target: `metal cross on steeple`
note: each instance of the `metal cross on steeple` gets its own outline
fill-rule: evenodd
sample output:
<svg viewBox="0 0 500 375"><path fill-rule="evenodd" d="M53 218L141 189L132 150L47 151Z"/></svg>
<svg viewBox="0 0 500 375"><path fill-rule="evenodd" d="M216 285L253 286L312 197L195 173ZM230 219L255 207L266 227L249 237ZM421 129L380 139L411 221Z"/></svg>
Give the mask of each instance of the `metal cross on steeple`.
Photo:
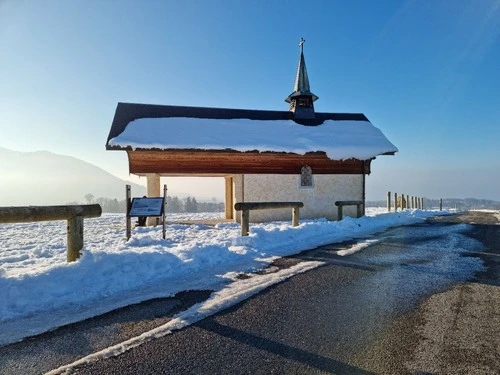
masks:
<svg viewBox="0 0 500 375"><path fill-rule="evenodd" d="M304 40L301 36L299 43L300 51L301 55L303 52L303 45L305 42L305 38Z"/></svg>

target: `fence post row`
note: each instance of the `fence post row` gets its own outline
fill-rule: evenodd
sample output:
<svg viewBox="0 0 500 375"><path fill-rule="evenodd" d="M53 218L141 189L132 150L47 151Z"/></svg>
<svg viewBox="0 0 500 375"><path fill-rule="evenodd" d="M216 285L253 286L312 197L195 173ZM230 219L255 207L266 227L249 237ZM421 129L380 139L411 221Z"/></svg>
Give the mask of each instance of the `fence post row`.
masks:
<svg viewBox="0 0 500 375"><path fill-rule="evenodd" d="M424 209L424 198L422 197L411 196L407 194L398 195L395 191L394 196L394 211L397 212L398 208L405 209L411 208L412 209ZM391 196L390 190L387 194L387 209L389 213L392 207ZM440 210L442 210L442 198L440 204ZM398 200L399 197L399 202Z"/></svg>
<svg viewBox="0 0 500 375"><path fill-rule="evenodd" d="M96 204L90 205L72 205L50 206L33 206L11 207L0 207L0 223L20 223L46 221L67 220L67 261L70 262L77 260L80 256L80 251L83 247L83 219L86 218L100 217L102 213L102 209L100 205Z"/></svg>

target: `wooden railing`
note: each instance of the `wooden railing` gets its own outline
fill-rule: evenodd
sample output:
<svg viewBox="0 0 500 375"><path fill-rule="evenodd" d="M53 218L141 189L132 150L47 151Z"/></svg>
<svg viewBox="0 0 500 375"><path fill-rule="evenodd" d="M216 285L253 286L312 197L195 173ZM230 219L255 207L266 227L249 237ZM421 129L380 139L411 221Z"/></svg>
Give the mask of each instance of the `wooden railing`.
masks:
<svg viewBox="0 0 500 375"><path fill-rule="evenodd" d="M241 236L248 236L249 230L249 214L250 210L278 209L283 208L292 208L292 226L299 226L299 209L304 206L303 202L239 202L234 205L235 210L242 211L241 224Z"/></svg>
<svg viewBox="0 0 500 375"><path fill-rule="evenodd" d="M343 216L343 207L346 206L352 206L356 205L357 207L357 218L361 217L362 215L362 211L363 201L354 200L352 201L336 201L335 204L338 207L337 220L342 220Z"/></svg>
<svg viewBox="0 0 500 375"><path fill-rule="evenodd" d="M13 207L0 207L0 224L5 223L19 223L45 221L67 220L67 261L70 262L77 260L80 256L80 251L83 247L83 218L101 217L102 211L101 205L96 204L90 205L77 205L55 206L35 206Z"/></svg>

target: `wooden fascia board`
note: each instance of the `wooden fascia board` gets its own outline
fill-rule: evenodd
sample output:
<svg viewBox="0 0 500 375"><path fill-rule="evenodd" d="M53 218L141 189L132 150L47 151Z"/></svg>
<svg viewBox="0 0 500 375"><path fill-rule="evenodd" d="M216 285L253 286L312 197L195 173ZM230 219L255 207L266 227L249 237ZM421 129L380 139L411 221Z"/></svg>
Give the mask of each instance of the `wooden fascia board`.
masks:
<svg viewBox="0 0 500 375"><path fill-rule="evenodd" d="M163 175L217 175L240 174L299 174L302 166L309 165L315 174L355 174L370 173L371 160L362 161L356 159L342 160L330 160L325 153L312 153L301 155L290 153L260 152L213 151L179 150L167 150L157 151L137 150L127 150L129 161L129 172L136 174L157 173Z"/></svg>

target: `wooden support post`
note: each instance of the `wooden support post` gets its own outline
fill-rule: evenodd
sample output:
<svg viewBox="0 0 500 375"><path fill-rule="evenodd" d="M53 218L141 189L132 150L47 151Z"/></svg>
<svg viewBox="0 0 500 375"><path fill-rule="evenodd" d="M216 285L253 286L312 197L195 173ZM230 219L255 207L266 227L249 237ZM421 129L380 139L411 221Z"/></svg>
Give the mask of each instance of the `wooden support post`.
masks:
<svg viewBox="0 0 500 375"><path fill-rule="evenodd" d="M357 206L357 218L359 218L363 216L362 213L362 208L361 206L363 205L359 204Z"/></svg>
<svg viewBox="0 0 500 375"><path fill-rule="evenodd" d="M398 210L398 202L397 197L398 199L397 193L394 193L394 208L396 213Z"/></svg>
<svg viewBox="0 0 500 375"><path fill-rule="evenodd" d="M415 197L413 196L411 196L411 208L414 209L415 209Z"/></svg>
<svg viewBox="0 0 500 375"><path fill-rule="evenodd" d="M225 176L225 219L229 220L234 218L233 213L233 177L229 176Z"/></svg>
<svg viewBox="0 0 500 375"><path fill-rule="evenodd" d="M440 198L439 209L441 212L442 210L442 198Z"/></svg>
<svg viewBox="0 0 500 375"><path fill-rule="evenodd" d="M160 197L160 175L158 174L152 173L148 173L146 174L147 182L147 196L150 197ZM159 223L156 217L148 217L147 220L147 226L155 226Z"/></svg>
<svg viewBox="0 0 500 375"><path fill-rule="evenodd" d="M248 236L249 232L249 214L250 210L246 209L244 210L242 210L241 221L241 236Z"/></svg>
<svg viewBox="0 0 500 375"><path fill-rule="evenodd" d="M409 196L407 193L406 198L405 206L407 206L404 208L408 209L409 207Z"/></svg>
<svg viewBox="0 0 500 375"><path fill-rule="evenodd" d="M424 210L424 199L422 196L421 201L421 209Z"/></svg>
<svg viewBox="0 0 500 375"><path fill-rule="evenodd" d="M78 215L67 220L67 262L75 261L81 256L80 251L83 247L83 216Z"/></svg>
<svg viewBox="0 0 500 375"><path fill-rule="evenodd" d="M292 213L292 226L297 227L295 226L299 226L299 207L294 207Z"/></svg>
<svg viewBox="0 0 500 375"><path fill-rule="evenodd" d="M387 194L387 209L389 213L391 210L391 193L390 190Z"/></svg>
<svg viewBox="0 0 500 375"><path fill-rule="evenodd" d="M168 185L164 184L163 195L164 199L164 203L162 219L162 234L164 240L166 237L166 215L167 197L167 190L168 192L167 186Z"/></svg>

